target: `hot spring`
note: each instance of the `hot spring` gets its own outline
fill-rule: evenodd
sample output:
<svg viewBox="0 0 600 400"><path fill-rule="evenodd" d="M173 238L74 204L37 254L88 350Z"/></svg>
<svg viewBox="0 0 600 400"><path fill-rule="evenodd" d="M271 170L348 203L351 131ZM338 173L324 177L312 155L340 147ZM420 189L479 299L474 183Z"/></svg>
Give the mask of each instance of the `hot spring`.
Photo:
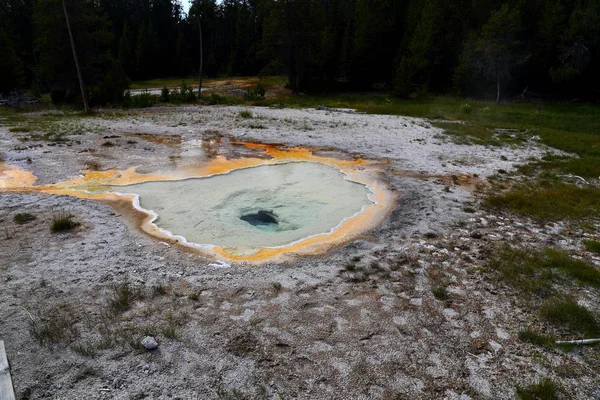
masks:
<svg viewBox="0 0 600 400"><path fill-rule="evenodd" d="M345 220L356 215L373 203L370 199L371 192L365 185L351 181L338 169L327 165L310 162L292 162L281 164L265 165L235 170L226 174L174 181L155 181L122 186L113 186L111 191L137 195L140 209L152 212L155 217L154 224L171 235L180 237L191 243L227 248L229 253L239 255L253 253L262 248L275 248L289 245L316 235L330 233Z"/></svg>
<svg viewBox="0 0 600 400"><path fill-rule="evenodd" d="M199 252L205 256L222 260L260 262L304 254L317 254L378 226L393 208L396 196L378 178L378 168L376 164L361 159L337 158L314 154L312 150L303 148L287 148L266 144L233 142L232 149L244 146L247 153L242 157L227 158L219 155L169 170L141 173L134 168L97 171L84 170L82 175L59 182L42 185L35 185L37 178L31 171L14 165L0 164L0 191L19 192L33 191L56 195L65 195L104 202L115 208L120 216L130 221L142 231L168 244Z"/></svg>

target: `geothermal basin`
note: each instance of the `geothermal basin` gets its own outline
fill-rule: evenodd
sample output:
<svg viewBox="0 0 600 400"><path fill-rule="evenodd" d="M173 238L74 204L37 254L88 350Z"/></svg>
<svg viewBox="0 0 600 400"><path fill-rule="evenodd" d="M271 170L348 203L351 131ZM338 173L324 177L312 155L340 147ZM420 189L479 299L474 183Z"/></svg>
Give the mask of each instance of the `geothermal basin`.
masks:
<svg viewBox="0 0 600 400"><path fill-rule="evenodd" d="M292 254L321 252L332 246L348 240L374 227L381 222L393 203L394 197L377 178L374 166L363 160L319 156L305 148L288 148L252 143L241 144L252 152L260 152L261 157L224 158L219 156L210 161L161 173L140 174L134 168L126 170L86 171L80 177L43 186L34 185L36 178L32 173L14 166L6 167L0 177L0 188L9 191L34 191L72 196L102 201L116 208L125 218L129 217L143 231L169 244L184 247L222 260L260 262Z"/></svg>

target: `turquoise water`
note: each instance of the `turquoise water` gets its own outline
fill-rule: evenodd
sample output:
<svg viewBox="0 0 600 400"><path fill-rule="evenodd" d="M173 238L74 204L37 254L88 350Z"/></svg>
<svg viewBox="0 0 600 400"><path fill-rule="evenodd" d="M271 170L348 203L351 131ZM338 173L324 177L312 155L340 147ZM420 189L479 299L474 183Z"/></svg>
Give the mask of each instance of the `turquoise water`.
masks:
<svg viewBox="0 0 600 400"><path fill-rule="evenodd" d="M242 252L251 251L258 248L283 246L317 234L329 232L344 220L358 213L366 206L372 203L369 197L370 191L366 186L345 179L345 174L335 168L322 164L306 162L295 162L236 170L228 174L186 180L153 182L113 187L114 192L138 194L141 208L157 213L156 225L174 235L183 236L188 242L234 248ZM239 218L245 215L256 213L261 210L269 212L276 217L277 224L256 226Z"/></svg>

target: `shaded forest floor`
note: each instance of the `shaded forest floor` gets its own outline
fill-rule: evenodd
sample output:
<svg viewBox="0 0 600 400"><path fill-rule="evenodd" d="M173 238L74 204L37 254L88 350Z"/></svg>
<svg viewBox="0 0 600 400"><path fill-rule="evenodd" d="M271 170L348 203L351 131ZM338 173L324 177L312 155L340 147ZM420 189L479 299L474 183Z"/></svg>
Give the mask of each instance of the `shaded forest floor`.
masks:
<svg viewBox="0 0 600 400"><path fill-rule="evenodd" d="M0 274L4 289L0 295L0 337L5 340L18 394L24 398L298 398L315 399L362 398L467 399L553 396L591 400L599 395L599 347L555 345L555 341L600 337L600 135L597 105L515 103L497 106L487 102L442 97L419 101L398 100L381 94L350 94L326 96L292 96L278 89L259 102L229 94L235 106L161 107L138 110L104 110L88 116L63 111L0 112L1 161L33 171L41 183L61 181L86 169L98 170L138 166L144 171L173 169L219 155L227 157L249 156L230 143L241 140L310 147L346 157L363 157L381 163L381 179L399 195L398 206L381 227L327 254L256 266L239 263L223 269L175 248L167 247L140 233L107 205L68 197L0 192L0 220L2 227ZM67 211L78 224L64 234L50 232L58 211ZM149 333L159 338L159 350L150 354L139 347L140 339ZM352 108L369 114L352 113L332 108Z"/></svg>

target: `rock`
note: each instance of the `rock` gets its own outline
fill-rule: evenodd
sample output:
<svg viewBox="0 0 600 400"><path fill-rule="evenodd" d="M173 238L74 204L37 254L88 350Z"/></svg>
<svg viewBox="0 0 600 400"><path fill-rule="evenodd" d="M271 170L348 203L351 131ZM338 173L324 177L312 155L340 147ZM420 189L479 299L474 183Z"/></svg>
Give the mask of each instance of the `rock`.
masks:
<svg viewBox="0 0 600 400"><path fill-rule="evenodd" d="M483 236L481 232L477 231L473 231L473 233L472 231L470 235L471 237L472 238L477 239L481 239Z"/></svg>
<svg viewBox="0 0 600 400"><path fill-rule="evenodd" d="M141 344L145 349L151 351L157 348L158 346L158 344L154 337L149 336L142 338Z"/></svg>

